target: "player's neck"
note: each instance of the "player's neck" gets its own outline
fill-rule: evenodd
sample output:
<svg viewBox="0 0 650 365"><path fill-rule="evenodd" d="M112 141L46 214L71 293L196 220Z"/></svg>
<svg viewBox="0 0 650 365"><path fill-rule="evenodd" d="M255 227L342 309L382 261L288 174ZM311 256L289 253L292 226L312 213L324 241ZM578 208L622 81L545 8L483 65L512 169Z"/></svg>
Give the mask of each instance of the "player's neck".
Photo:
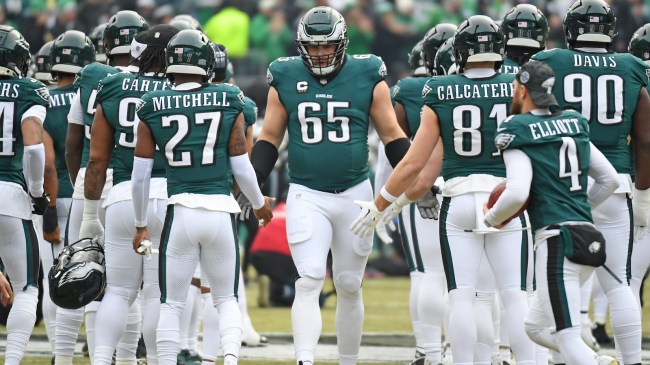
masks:
<svg viewBox="0 0 650 365"><path fill-rule="evenodd" d="M57 85L58 87L62 87L67 86L73 83L75 78L75 75L69 74L65 74L59 73L57 77Z"/></svg>
<svg viewBox="0 0 650 365"><path fill-rule="evenodd" d="M178 86L179 85L186 83L197 83L202 84L203 82L203 76L198 75L182 74L174 74L174 84Z"/></svg>
<svg viewBox="0 0 650 365"><path fill-rule="evenodd" d="M495 68L495 62L489 61L484 61L480 62L467 62L464 68L465 71L473 69L490 69L494 70Z"/></svg>
<svg viewBox="0 0 650 365"><path fill-rule="evenodd" d="M120 55L115 55L111 57L110 65L116 67L114 66L124 67L128 66L130 63L131 59L130 55L126 54L118 54Z"/></svg>
<svg viewBox="0 0 650 365"><path fill-rule="evenodd" d="M525 98L522 102L521 110L521 114L524 114L531 113L535 115L541 115L550 114L550 110L546 107L542 107L534 104L530 98Z"/></svg>

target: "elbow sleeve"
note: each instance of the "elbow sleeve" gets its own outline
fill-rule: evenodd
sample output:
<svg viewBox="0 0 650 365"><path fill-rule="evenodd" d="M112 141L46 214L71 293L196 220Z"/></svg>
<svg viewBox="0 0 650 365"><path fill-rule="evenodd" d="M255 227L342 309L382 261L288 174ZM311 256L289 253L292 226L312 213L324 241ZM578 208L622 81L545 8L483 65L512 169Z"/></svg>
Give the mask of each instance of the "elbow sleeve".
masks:
<svg viewBox="0 0 650 365"><path fill-rule="evenodd" d="M153 159L147 158L134 157L133 167L131 180L132 198L134 207L135 223L135 227L143 227L147 226L147 215L151 174L153 166Z"/></svg>
<svg viewBox="0 0 650 365"><path fill-rule="evenodd" d="M41 142L40 144L32 145L24 147L24 153L26 157L25 161L27 165L24 169L28 179L28 186L31 196L42 196L44 191L43 189L44 180L45 158L45 151L44 146Z"/></svg>
<svg viewBox="0 0 650 365"><path fill-rule="evenodd" d="M258 185L261 185L264 183L272 171L279 156L278 149L271 143L265 140L261 140L254 144L250 161L252 164Z"/></svg>
<svg viewBox="0 0 650 365"><path fill-rule="evenodd" d="M248 158L247 153L239 156L231 156L229 159L234 176L241 190L251 203L254 209L259 209L263 207L264 203L264 198L258 186L255 171Z"/></svg>

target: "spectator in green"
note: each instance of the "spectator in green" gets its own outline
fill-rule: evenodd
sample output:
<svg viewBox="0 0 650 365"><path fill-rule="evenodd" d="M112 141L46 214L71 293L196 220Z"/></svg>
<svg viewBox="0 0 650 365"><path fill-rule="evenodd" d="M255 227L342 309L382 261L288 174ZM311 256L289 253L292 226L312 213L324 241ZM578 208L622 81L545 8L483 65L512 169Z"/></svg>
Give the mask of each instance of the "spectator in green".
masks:
<svg viewBox="0 0 650 365"><path fill-rule="evenodd" d="M248 52L249 44L249 34L250 20L249 16L235 5L238 0L224 0L220 11L210 18L204 26L204 32L213 43L219 43L224 45L228 50L229 57L236 60L244 58Z"/></svg>
<svg viewBox="0 0 650 365"><path fill-rule="evenodd" d="M265 65L278 58L286 56L288 47L294 44L295 36L289 29L283 9L279 5L277 0L262 0L259 4L259 13L252 18L250 30L250 36L251 46L259 50L258 55L258 62Z"/></svg>
<svg viewBox="0 0 650 365"><path fill-rule="evenodd" d="M366 54L371 53L371 49L375 34L373 21L365 12L361 2L367 3L367 1L363 1L359 2L350 2L343 13L347 23L349 44L347 51L350 54Z"/></svg>

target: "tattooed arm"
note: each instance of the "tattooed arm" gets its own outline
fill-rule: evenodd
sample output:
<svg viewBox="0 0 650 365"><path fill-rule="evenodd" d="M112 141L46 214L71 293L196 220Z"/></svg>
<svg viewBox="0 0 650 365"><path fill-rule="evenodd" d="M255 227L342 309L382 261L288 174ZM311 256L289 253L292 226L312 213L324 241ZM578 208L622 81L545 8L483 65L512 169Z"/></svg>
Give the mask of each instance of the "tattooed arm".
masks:
<svg viewBox="0 0 650 365"><path fill-rule="evenodd" d="M99 200L101 196L106 179L106 173L114 146L113 137L114 133L114 129L108 122L103 112L102 106L98 104L91 131L90 154L85 176L84 189L85 198L89 200Z"/></svg>

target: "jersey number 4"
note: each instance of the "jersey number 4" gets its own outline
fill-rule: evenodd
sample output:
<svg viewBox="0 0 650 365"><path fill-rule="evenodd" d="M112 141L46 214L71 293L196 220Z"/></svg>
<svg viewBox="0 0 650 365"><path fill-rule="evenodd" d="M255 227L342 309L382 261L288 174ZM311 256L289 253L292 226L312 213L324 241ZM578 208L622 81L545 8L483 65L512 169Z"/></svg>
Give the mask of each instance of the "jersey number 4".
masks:
<svg viewBox="0 0 650 365"><path fill-rule="evenodd" d="M577 151L576 143L574 139L570 137L562 137L562 144L559 151L559 179L569 178L571 182L570 191L577 191L582 189L579 178L582 173L579 162Z"/></svg>
<svg viewBox="0 0 650 365"><path fill-rule="evenodd" d="M308 113L317 113L322 111L322 105L315 102L303 102L298 105L298 118L301 125L301 132L303 144L316 144L322 142L324 138L324 124L322 118L315 116L309 116ZM331 101L326 103L327 113L325 123L340 123L340 131L333 130L327 131L327 138L330 142L339 143L344 143L350 141L349 117L345 116L341 116L336 114L337 109L346 109L350 108L350 102L344 101Z"/></svg>
<svg viewBox="0 0 650 365"><path fill-rule="evenodd" d="M180 151L176 148L188 137L190 130L190 123L189 118L185 115L179 114L175 115L165 116L161 118L161 126L164 128L172 128L175 123L177 126L177 130L173 137L166 143L164 152L170 166L175 167L188 167L193 166L194 155L192 151ZM215 151L214 151L220 124L222 120L222 113L218 111L214 112L195 113L193 119L196 126L208 125L205 142L202 150L201 165L203 166L215 164Z"/></svg>

